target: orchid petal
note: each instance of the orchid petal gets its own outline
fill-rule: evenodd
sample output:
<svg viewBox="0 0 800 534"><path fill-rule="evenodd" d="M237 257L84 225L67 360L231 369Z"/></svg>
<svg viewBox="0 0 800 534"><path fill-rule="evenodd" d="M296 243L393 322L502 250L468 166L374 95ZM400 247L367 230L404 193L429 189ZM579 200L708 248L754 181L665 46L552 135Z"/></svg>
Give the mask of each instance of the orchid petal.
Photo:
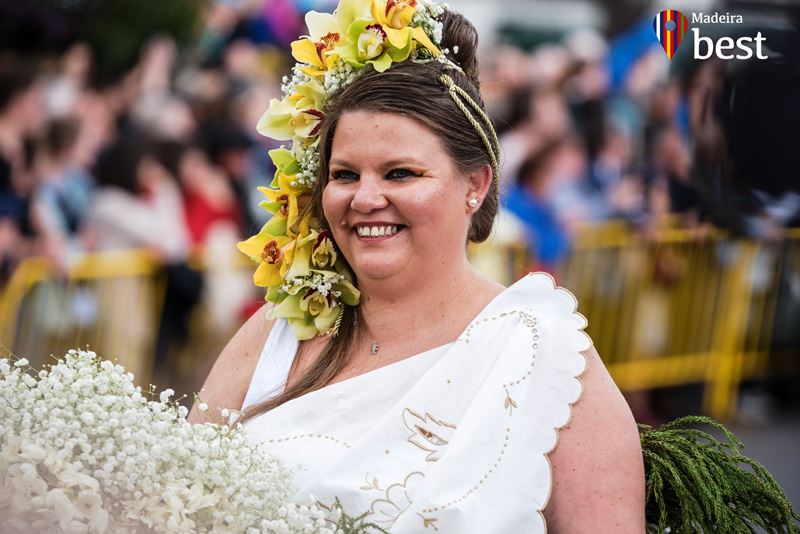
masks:
<svg viewBox="0 0 800 534"><path fill-rule="evenodd" d="M288 140L292 138L294 133L293 129L290 125L291 116L295 108L291 103L275 99L271 99L267 110L258 121L256 128L260 134L277 140Z"/></svg>
<svg viewBox="0 0 800 534"><path fill-rule="evenodd" d="M304 316L302 319L297 319L289 318L287 322L290 326L295 336L299 341L312 339L318 335L319 333L312 321Z"/></svg>
<svg viewBox="0 0 800 534"><path fill-rule="evenodd" d="M284 300L271 310L270 315L271 318L283 317L289 319L304 319L306 315L300 308L300 301L301 297L298 295L290 295L284 299Z"/></svg>
<svg viewBox="0 0 800 534"><path fill-rule="evenodd" d="M280 284L281 282L281 277L279 273L279 265L262 262L258 267L253 276L254 285L261 287L268 287Z"/></svg>
<svg viewBox="0 0 800 534"><path fill-rule="evenodd" d="M340 31L337 19L333 14L327 13L322 13L314 11L309 11L304 18L309 31L310 36L313 41L320 41L325 35L333 33L340 33Z"/></svg>
<svg viewBox="0 0 800 534"><path fill-rule="evenodd" d="M383 28L387 35L388 40L396 49L404 49L410 45L412 34L412 30L409 28L396 29L384 24Z"/></svg>
<svg viewBox="0 0 800 534"><path fill-rule="evenodd" d="M435 56L437 56L441 53L439 49L433 43L428 36L421 27L414 27L413 30L413 37L416 42L423 46L428 50Z"/></svg>
<svg viewBox="0 0 800 534"><path fill-rule="evenodd" d="M339 29L347 29L356 19L369 19L371 14L371 4L370 0L341 0L334 14L337 20Z"/></svg>
<svg viewBox="0 0 800 534"><path fill-rule="evenodd" d="M338 283L335 287L337 290L341 292L341 300L346 304L352 306L358 305L360 297L360 292L349 280L345 280Z"/></svg>
<svg viewBox="0 0 800 534"><path fill-rule="evenodd" d="M292 55L298 62L314 66L320 68L324 68L325 66L320 58L317 46L310 38L304 38L292 42L291 45Z"/></svg>
<svg viewBox="0 0 800 534"><path fill-rule="evenodd" d="M296 160L292 154L289 150L282 148L270 150L268 153L273 164L278 168L282 168Z"/></svg>
<svg viewBox="0 0 800 534"><path fill-rule="evenodd" d="M370 63L372 63L374 67L377 72L383 72L390 68L392 64L392 59L389 53L384 53L374 60L371 60Z"/></svg>

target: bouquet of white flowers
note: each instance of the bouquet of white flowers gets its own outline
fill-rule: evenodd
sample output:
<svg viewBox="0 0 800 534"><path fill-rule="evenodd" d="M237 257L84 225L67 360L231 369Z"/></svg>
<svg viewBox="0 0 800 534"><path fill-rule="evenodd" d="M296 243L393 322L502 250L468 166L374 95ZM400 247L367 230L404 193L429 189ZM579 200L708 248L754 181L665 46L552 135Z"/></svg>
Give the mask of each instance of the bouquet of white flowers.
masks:
<svg viewBox="0 0 800 534"><path fill-rule="evenodd" d="M290 474L276 459L268 457L248 444L240 428L208 423L193 426L186 421L186 408L171 400L172 390L161 392L159 400L148 399L121 366L99 359L93 352L71 351L54 365L33 375L26 359L0 358L0 532L218 532L335 533L340 515L335 511L327 513L314 505L299 506L291 502Z"/></svg>

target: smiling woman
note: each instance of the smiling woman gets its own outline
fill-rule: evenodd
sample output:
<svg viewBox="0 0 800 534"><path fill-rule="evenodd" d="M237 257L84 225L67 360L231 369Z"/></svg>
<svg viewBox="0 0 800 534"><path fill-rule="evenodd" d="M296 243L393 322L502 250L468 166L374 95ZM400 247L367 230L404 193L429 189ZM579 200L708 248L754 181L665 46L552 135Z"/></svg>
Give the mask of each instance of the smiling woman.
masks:
<svg viewBox="0 0 800 534"><path fill-rule="evenodd" d="M390 532L504 533L550 532L644 532L644 475L637 430L626 404L583 331L586 325L573 296L544 274L529 275L506 289L475 273L467 261L466 243L487 240L497 212L499 145L480 98L476 58L477 36L470 22L431 3L412 0L344 0L334 15L309 14L310 43L302 40L293 45L300 73L286 84L287 99L273 102L260 125L265 133L292 138L292 150L275 151L276 190L264 190L274 220L240 247L260 264L255 281L270 288L266 297L276 305L256 314L223 351L206 384L202 397L212 407L242 409L249 438L293 467L298 503L311 495L324 507L339 501L346 511Z"/></svg>
<svg viewBox="0 0 800 534"><path fill-rule="evenodd" d="M482 169L470 177L463 177L436 134L418 121L408 117L382 112L352 111L345 114L339 121L331 148L329 180L323 191L322 208L326 220L340 222L331 226L334 240L356 273L362 290L374 280L392 280L409 287L418 278L429 279L441 265L453 265L455 258L463 257L470 219L475 209L467 204L468 198L485 196L491 180L489 169ZM396 139L388 152L386 139Z"/></svg>

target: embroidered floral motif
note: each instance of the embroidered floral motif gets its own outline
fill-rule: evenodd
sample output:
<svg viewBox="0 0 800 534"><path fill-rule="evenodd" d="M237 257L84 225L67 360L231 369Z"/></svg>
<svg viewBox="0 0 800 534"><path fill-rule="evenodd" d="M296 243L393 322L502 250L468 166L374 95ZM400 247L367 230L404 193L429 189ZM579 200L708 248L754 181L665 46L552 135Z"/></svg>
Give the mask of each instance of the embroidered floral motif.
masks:
<svg viewBox="0 0 800 534"><path fill-rule="evenodd" d="M359 489L367 491L370 490L384 491L380 486L379 482L377 477L373 477L371 481L369 478L369 473L365 473L365 480L366 484L359 487L361 488Z"/></svg>
<svg viewBox="0 0 800 534"><path fill-rule="evenodd" d="M513 409L518 407L516 401L511 397L507 387L505 388L506 396L504 404L505 409L509 409L509 415L513 415Z"/></svg>
<svg viewBox="0 0 800 534"><path fill-rule="evenodd" d="M451 435L456 428L456 425L437 418L426 412L423 417L407 407L402 413L403 421L407 429L411 431L411 435L408 437L407 441L422 450L427 452L426 461L431 462L437 461L440 457L440 452L449 442Z"/></svg>
<svg viewBox="0 0 800 534"><path fill-rule="evenodd" d="M429 528L433 528L437 533L439 529L436 524L439 519L431 517L426 517L419 513L417 514L423 521L423 525L426 529Z"/></svg>
<svg viewBox="0 0 800 534"><path fill-rule="evenodd" d="M524 325L529 329L531 336L531 355L530 364L525 373L516 379L502 385L505 392L504 403L504 409L509 410L509 415L513 415L513 409L518 407L518 403L510 396L509 387L515 386L528 379L531 375L536 362L539 344L538 321L531 311L512 310L493 317L489 317L474 323L468 327L465 342L469 342L469 336L473 327L493 321L514 315L518 316ZM423 513L437 512L461 502L477 491L489 477L498 467L504 458L510 441L511 426L508 426L495 462L487 470L474 486L468 489L459 497L439 506L423 509Z"/></svg>
<svg viewBox="0 0 800 534"><path fill-rule="evenodd" d="M389 485L386 489L383 497L375 500L370 507L370 521L374 522L382 527L390 528L397 520L412 504L412 496L416 487L426 477L421 471L416 471L408 474L402 482ZM375 486L379 486L375 477Z"/></svg>

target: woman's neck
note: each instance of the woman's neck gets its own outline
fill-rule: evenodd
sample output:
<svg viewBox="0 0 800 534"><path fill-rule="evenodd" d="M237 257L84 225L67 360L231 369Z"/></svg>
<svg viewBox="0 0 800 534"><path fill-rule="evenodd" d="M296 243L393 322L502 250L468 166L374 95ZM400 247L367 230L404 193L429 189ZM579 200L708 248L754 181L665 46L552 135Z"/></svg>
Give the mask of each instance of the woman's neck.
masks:
<svg viewBox="0 0 800 534"><path fill-rule="evenodd" d="M464 260L463 264L446 270L442 269L440 275L435 277L418 276L412 283L401 283L397 281L378 282L361 284L362 296L361 307L365 325L364 333L366 342L376 342L388 345L398 345L404 342L424 345L442 343L459 334L464 322L472 318L488 301L502 290L501 286L482 277ZM425 347L414 347L421 350Z"/></svg>

